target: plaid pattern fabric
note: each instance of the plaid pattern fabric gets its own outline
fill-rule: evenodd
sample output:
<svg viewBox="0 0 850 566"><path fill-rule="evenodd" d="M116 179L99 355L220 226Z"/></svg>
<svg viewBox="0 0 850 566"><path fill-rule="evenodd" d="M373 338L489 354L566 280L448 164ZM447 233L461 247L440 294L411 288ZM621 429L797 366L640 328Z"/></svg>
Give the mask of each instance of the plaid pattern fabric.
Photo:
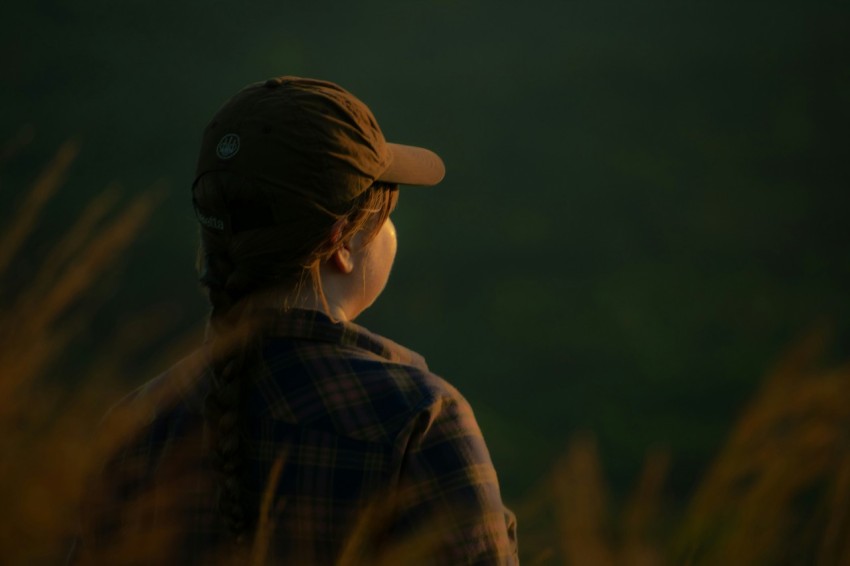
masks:
<svg viewBox="0 0 850 566"><path fill-rule="evenodd" d="M399 563L473 564L517 564L516 524L512 513L503 506L493 465L470 406L455 388L429 371L422 357L353 323L335 323L317 311L293 310L273 317L271 334L263 341L260 365L244 378L241 446L244 494L250 514L256 518L266 502L269 561L328 565L342 559L368 563L382 552L398 552ZM173 368L121 402L121 407L144 405L150 423L115 455L92 483L83 514L83 533L78 540L74 558L99 555L133 536L168 541L173 549L167 560L177 563L212 563L211 553L226 547L229 536L217 506L202 409L209 379L189 379ZM161 406L152 399L167 385L178 390L175 400ZM427 557L403 555L411 549L427 549Z"/></svg>

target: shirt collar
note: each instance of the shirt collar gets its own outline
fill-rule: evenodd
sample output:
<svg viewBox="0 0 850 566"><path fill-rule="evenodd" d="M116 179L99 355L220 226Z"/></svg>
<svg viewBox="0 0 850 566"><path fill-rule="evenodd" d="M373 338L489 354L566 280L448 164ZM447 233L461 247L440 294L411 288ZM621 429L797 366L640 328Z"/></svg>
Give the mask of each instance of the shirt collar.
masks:
<svg viewBox="0 0 850 566"><path fill-rule="evenodd" d="M384 337L374 333L355 323L346 321L333 322L326 314L314 310L290 309L285 311L270 310L262 313L268 322L269 336L328 342L369 351L391 362L410 365L428 372L427 364L421 355Z"/></svg>

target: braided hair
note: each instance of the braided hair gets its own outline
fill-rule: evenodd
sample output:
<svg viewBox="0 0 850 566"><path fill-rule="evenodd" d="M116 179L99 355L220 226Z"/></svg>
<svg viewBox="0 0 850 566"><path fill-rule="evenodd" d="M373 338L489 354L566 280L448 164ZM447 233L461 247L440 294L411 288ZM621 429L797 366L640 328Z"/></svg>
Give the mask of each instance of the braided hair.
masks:
<svg viewBox="0 0 850 566"><path fill-rule="evenodd" d="M236 328L258 310L271 306L282 309L290 308L286 297L297 297L308 283L322 305L328 310L319 275L320 264L358 232L366 230L366 242L375 236L394 207L397 199L397 185L377 182L352 202L334 210L299 195L227 172L215 171L201 176L192 188L196 210L211 217L235 219L234 210L248 211L228 231L210 222L201 222L197 267L211 306L209 325L211 341ZM256 327L241 336L225 354L212 356L208 373L210 388L205 400L205 419L209 433L212 464L217 473L218 508L237 544L243 543L252 528L258 510L249 508L243 491L241 413L244 386L259 363L263 329ZM274 222L261 218L274 207Z"/></svg>

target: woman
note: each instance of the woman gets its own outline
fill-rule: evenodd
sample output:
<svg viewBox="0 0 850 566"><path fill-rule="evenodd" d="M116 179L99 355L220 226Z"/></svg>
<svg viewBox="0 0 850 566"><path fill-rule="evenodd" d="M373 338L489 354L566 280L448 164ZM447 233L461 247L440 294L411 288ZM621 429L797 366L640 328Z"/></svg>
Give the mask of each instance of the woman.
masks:
<svg viewBox="0 0 850 566"><path fill-rule="evenodd" d="M95 561L109 549L143 536L158 543L167 538L174 563L208 563L232 552L252 554L254 560L311 564L413 560L449 564L517 562L514 516L503 507L494 469L470 407L456 389L429 371L422 357L351 322L378 297L386 284L396 251L396 231L389 217L396 203L399 184L435 185L445 174L440 158L426 149L387 143L371 112L360 100L333 83L295 77L280 77L245 87L220 109L204 132L192 198L201 229L199 267L212 309L205 348L125 399L112 414L142 411L145 423L109 462L92 485L76 557Z"/></svg>

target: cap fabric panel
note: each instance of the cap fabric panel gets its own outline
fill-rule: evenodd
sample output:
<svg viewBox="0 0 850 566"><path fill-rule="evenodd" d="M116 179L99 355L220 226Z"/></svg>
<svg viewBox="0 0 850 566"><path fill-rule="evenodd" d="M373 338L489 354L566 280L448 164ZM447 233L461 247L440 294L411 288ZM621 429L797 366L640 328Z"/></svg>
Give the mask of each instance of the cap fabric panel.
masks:
<svg viewBox="0 0 850 566"><path fill-rule="evenodd" d="M226 171L301 195L326 205L349 203L377 180L399 184L432 185L442 180L445 170L440 157L425 148L387 143L374 116L367 106L349 92L330 82L289 76L283 76L247 86L221 107L205 130L195 178L211 171Z"/></svg>

